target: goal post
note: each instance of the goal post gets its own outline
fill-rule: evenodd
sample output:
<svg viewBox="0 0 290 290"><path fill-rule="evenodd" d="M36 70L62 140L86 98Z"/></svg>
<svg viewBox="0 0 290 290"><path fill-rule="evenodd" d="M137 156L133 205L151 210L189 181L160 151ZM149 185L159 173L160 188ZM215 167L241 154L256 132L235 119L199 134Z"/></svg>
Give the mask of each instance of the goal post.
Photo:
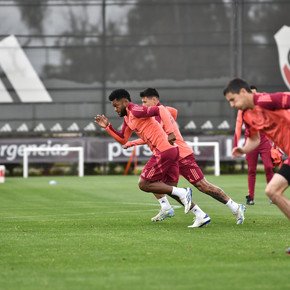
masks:
<svg viewBox="0 0 290 290"><path fill-rule="evenodd" d="M195 142L186 141L187 144L192 147L197 147L201 146L208 147L213 147L214 149L214 172L215 176L220 176L220 155L219 146L219 142L201 142L193 141Z"/></svg>
<svg viewBox="0 0 290 290"><path fill-rule="evenodd" d="M59 151L71 152L75 151L78 152L78 174L79 178L84 176L84 148L82 147L77 147L57 148L30 148L28 147L23 149L23 178L28 178L28 169L29 163L28 161L29 153L34 152L61 152Z"/></svg>

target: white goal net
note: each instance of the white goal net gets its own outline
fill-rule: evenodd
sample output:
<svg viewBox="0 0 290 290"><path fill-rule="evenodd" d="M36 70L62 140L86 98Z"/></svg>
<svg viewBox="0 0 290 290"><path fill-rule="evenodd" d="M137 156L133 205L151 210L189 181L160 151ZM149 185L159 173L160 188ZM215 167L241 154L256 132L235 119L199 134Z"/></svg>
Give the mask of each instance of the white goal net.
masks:
<svg viewBox="0 0 290 290"><path fill-rule="evenodd" d="M198 149L199 146L204 147L213 147L214 149L214 174L217 176L221 175L220 174L220 155L219 146L219 142L203 142L193 141L195 142L186 141L187 144L195 149Z"/></svg>
<svg viewBox="0 0 290 290"><path fill-rule="evenodd" d="M82 147L68 147L66 148L24 148L23 151L23 178L28 178L28 172L29 162L28 160L31 152L59 152L61 151L70 152L74 151L78 152L78 176L83 178L84 174L84 148Z"/></svg>

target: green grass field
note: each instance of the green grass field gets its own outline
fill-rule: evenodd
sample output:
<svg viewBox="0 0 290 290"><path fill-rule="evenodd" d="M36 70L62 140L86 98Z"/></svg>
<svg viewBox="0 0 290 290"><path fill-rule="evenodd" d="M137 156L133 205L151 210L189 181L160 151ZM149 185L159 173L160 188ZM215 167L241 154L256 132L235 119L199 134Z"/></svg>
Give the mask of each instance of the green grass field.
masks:
<svg viewBox="0 0 290 290"><path fill-rule="evenodd" d="M176 217L157 223L152 223L149 219L159 211L159 206L151 194L144 193L139 190L137 184L138 177L132 176L56 177L57 185L49 185L50 178L8 178L5 184L0 184L0 217L1 223L0 246L0 289L7 290L14 289L147 289L196 289L224 289L247 289L251 290L290 289L290 255L285 255L285 250L290 244L289 222L274 205L270 205L264 193L264 175L259 175L257 181L256 205L247 207L245 224L236 226L234 217L226 206L194 189L194 200L212 217L212 222L207 228L193 229L186 228L192 223L192 216L183 214L183 208L175 208ZM207 176L208 180L220 186L238 202L243 202L247 191L246 175L218 176ZM187 182L181 180L179 185L188 186Z"/></svg>

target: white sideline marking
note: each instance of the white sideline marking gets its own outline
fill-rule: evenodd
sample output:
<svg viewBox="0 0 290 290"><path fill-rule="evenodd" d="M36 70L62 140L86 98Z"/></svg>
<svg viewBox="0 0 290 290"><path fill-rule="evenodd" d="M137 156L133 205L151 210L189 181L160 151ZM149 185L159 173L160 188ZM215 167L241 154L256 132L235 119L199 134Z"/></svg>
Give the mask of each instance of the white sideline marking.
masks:
<svg viewBox="0 0 290 290"><path fill-rule="evenodd" d="M148 205L155 206L159 206L159 204L155 203L138 203L126 202L122 202L121 204L136 205ZM171 206L174 208L180 208L183 206L176 205Z"/></svg>
<svg viewBox="0 0 290 290"><path fill-rule="evenodd" d="M44 215L26 216L17 216L7 217L3 217L1 218L8 219L36 219L48 217L60 217L77 216L90 215L94 215L98 216L106 214L113 214L126 213L139 212L139 210L133 210L128 211L121 211L107 212L103 212L99 214L96 212L83 213L67 214L52 214ZM144 211L153 211L151 210L141 210Z"/></svg>
<svg viewBox="0 0 290 290"><path fill-rule="evenodd" d="M123 211L121 210L119 211L103 212L99 214L96 212L78 213L58 214L37 215L29 216L6 216L0 217L0 218L7 219L26 219L30 220L31 219L35 219L51 217L65 217L74 216L93 215L98 216L106 214L111 214L128 213L132 213L141 211L139 210L127 210ZM159 204L147 203L136 203L127 202L123 202L118 204L138 205L140 205L159 206ZM171 206L176 209L178 208L182 208L182 206L176 205ZM146 210L142 210L144 213L144 211L148 212L153 210L152 209L148 209ZM112 203L113 202L106 202L108 203ZM115 202L113 203L118 203L119 202ZM88 203L90 202L86 202L84 203Z"/></svg>

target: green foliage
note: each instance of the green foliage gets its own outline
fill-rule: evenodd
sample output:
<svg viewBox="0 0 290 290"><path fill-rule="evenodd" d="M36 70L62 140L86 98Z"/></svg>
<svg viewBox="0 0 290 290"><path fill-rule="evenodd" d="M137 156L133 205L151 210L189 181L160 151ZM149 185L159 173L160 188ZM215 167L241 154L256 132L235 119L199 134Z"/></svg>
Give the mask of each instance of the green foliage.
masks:
<svg viewBox="0 0 290 290"><path fill-rule="evenodd" d="M177 203L170 201L176 206L174 218L158 223L151 223L150 218L157 213L159 206L151 194L142 193L137 187L138 177L130 176L55 177L56 185L49 185L49 177L32 177L25 180L21 178L7 178L6 183L1 184L0 205L1 230L0 235L0 281L1 289L9 290L58 289L144 289L148 290L173 289L206 289L240 290L245 289L282 290L290 289L289 274L290 256L285 254L285 249L290 245L289 236L289 222L274 205L270 205L263 192L264 186L264 176L260 175L257 179L256 205L247 208L245 224L236 226L234 217L226 206L203 194L194 189L194 200L212 217L212 222L208 227L194 230L186 227L192 223L192 214L185 215L182 208L177 208ZM247 188L246 175L217 176L206 176L209 181L220 186L236 201L243 202ZM180 186L188 186L187 182L180 180Z"/></svg>
<svg viewBox="0 0 290 290"><path fill-rule="evenodd" d="M29 168L29 176L42 176L44 171L42 168Z"/></svg>
<svg viewBox="0 0 290 290"><path fill-rule="evenodd" d="M73 173L72 166L62 165L55 165L51 167L49 171L49 175L61 175L59 176L66 175L72 175Z"/></svg>
<svg viewBox="0 0 290 290"><path fill-rule="evenodd" d="M8 176L11 174L13 176L23 176L23 167L18 166L14 167L11 171L11 173L9 173L8 171L8 175L6 171L6 174Z"/></svg>

